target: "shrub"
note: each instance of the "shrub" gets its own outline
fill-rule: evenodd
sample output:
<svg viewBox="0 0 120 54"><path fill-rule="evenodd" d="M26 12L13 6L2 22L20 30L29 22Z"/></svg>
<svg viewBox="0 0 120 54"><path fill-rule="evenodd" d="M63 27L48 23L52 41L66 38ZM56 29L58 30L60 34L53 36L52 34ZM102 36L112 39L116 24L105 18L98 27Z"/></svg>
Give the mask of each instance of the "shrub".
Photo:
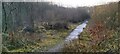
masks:
<svg viewBox="0 0 120 54"><path fill-rule="evenodd" d="M79 52L119 52L118 49L119 49L118 46L118 40L120 40L120 37L118 37L120 33L119 34L120 25L118 16L117 12L118 14L118 3L112 3L104 5L96 6L92 9L93 12L91 14L91 18L85 30L80 34L80 38L79 39L74 41L70 44L64 47L66 48L63 48L63 51L67 51L67 53L70 49L70 51Z"/></svg>

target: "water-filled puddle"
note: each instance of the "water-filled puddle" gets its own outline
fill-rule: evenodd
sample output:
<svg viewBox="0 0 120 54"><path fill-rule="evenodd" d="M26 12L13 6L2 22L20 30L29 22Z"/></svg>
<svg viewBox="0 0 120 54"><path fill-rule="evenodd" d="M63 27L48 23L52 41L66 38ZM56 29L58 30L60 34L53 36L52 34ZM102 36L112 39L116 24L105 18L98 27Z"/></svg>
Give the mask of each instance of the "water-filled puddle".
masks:
<svg viewBox="0 0 120 54"><path fill-rule="evenodd" d="M68 37L66 37L65 41L61 43L60 43L53 48L47 51L50 52L59 52L61 48L65 47L64 46L64 44L70 44L68 43L75 39L77 39L79 34L83 31L83 28L85 28L88 22L87 20L85 21L74 29L70 34Z"/></svg>

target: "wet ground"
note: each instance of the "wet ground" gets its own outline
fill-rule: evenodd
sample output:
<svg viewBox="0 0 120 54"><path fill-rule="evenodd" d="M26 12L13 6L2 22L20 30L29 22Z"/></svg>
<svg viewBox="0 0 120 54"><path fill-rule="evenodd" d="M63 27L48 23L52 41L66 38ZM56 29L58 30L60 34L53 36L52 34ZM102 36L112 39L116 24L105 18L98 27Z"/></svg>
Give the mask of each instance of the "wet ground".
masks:
<svg viewBox="0 0 120 54"><path fill-rule="evenodd" d="M54 47L48 50L48 52L60 52L61 50L62 47L63 49L64 45L64 44L68 44L73 40L78 38L78 34L79 36L80 34L86 26L88 22L87 20L85 21L74 29L70 34L68 37L66 37L65 41L60 43Z"/></svg>

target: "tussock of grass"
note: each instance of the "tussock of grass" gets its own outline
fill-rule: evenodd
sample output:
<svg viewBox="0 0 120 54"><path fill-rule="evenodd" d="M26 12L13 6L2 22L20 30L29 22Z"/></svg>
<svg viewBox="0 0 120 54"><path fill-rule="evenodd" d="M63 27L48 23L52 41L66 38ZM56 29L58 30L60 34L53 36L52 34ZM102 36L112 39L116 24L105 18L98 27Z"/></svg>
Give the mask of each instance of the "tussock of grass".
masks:
<svg viewBox="0 0 120 54"><path fill-rule="evenodd" d="M59 30L61 31L53 30L45 30L47 31L43 33L47 35L41 40L36 40L31 42L31 44L27 42L26 43L23 47L14 49L9 51L10 52L41 52L46 51L51 48L55 46L57 44L63 41L65 41L63 40L67 37L65 36L68 36L71 31L77 26L79 25L79 23L77 24L70 24L69 27L71 29L67 30ZM24 39L24 41L25 41L25 40ZM35 44L32 44L33 43Z"/></svg>

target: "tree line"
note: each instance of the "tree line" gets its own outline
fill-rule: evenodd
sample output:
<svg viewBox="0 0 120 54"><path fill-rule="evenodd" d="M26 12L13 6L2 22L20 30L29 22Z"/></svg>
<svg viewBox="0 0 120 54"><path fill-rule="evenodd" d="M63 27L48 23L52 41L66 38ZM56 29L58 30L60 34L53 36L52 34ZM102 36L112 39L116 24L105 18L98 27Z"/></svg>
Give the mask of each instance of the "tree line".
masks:
<svg viewBox="0 0 120 54"><path fill-rule="evenodd" d="M3 20L2 18L3 24L2 23L3 27L3 32L8 33L6 32L16 31L21 28L26 27L35 28L35 26L42 25L46 27L46 28L50 27L51 30L51 28L55 29L57 28L58 29L64 27L62 28L66 27L67 29L67 25L70 21L70 23L77 23L82 21L90 17L87 11L88 11L89 8L87 7L70 8L66 8L58 5L52 4L49 2L3 2L2 5L3 15L2 13L3 17Z"/></svg>

